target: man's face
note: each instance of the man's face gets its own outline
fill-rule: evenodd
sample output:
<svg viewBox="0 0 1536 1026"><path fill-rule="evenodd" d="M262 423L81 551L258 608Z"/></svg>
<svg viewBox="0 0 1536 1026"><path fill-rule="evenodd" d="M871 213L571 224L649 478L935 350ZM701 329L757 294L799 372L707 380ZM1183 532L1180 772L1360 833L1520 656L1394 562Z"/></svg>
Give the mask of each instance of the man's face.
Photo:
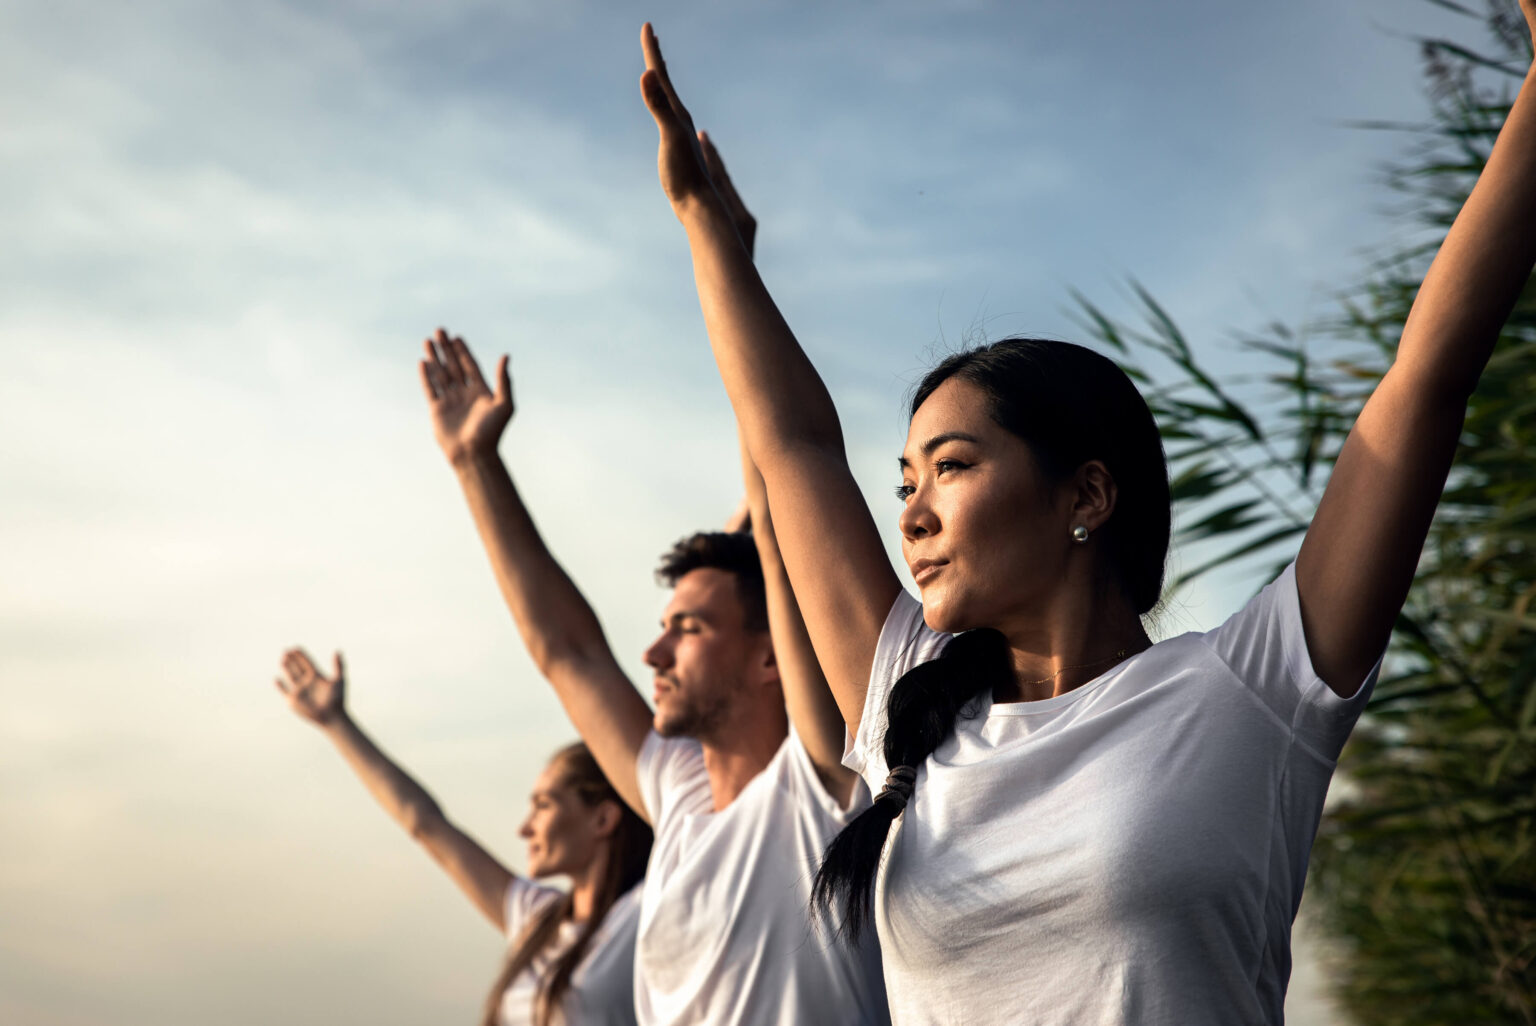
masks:
<svg viewBox="0 0 1536 1026"><path fill-rule="evenodd" d="M684 736L706 739L731 720L735 704L748 695L748 690L771 673L771 645L766 632L746 629L735 576L728 571L701 567L679 578L662 616L662 633L644 654L644 661L655 671L653 698L655 706L654 727L664 737Z"/></svg>

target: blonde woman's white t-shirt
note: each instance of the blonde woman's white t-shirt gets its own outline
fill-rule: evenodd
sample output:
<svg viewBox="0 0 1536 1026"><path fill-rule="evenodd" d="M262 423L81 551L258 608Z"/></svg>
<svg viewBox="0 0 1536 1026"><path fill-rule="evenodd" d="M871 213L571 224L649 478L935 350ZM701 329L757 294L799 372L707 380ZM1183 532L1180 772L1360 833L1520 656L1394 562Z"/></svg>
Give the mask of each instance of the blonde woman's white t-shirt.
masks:
<svg viewBox="0 0 1536 1026"><path fill-rule="evenodd" d="M979 1026L1227 1026L1281 1023L1290 966L1290 934L1324 797L1340 749L1369 696L1376 670L1348 700L1339 697L1314 673L1303 634L1293 566L1217 629L1162 641L1072 692L1041 701L995 704L983 695L957 721L955 734L918 768L914 797L891 831L877 883L875 909L893 1023ZM843 761L878 789L887 774L882 745L889 689L910 668L939 656L949 638L926 628L918 601L902 592L883 625L860 729Z"/></svg>
<svg viewBox="0 0 1536 1026"><path fill-rule="evenodd" d="M633 993L634 950L640 905L641 886L636 886L615 901L592 937L558 1011L551 1017L556 1026L635 1026ZM559 926L556 939L535 957L530 965L514 978L503 995L500 1007L500 1026L535 1026L535 1001L547 972L578 937L582 925L568 919ZM540 911L563 896L561 891L515 877L508 887L505 900L505 923L509 943L516 943Z"/></svg>
<svg viewBox="0 0 1536 1026"><path fill-rule="evenodd" d="M638 1019L645 1026L884 1026L888 1021L878 950L871 936L855 949L816 927L809 910L811 884L824 847L870 801L867 789L857 780L848 811L826 792L802 743L792 729L773 759L726 808L716 812L699 742L649 734L637 758L637 780L656 832L645 883L637 950L635 993Z"/></svg>

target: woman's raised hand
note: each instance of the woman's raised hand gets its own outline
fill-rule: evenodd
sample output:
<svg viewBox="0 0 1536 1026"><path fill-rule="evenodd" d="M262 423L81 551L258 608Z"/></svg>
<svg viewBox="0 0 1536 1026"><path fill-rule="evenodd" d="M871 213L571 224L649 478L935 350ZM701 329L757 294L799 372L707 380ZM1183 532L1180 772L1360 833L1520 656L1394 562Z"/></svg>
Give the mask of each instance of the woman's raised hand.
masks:
<svg viewBox="0 0 1536 1026"><path fill-rule="evenodd" d="M455 465L480 455L494 454L501 435L514 413L507 356L500 357L496 372L496 387L494 393L488 386L477 363L462 338L449 336L441 327L424 344L426 354L419 366L422 385L429 402L434 434L445 455Z"/></svg>
<svg viewBox="0 0 1536 1026"><path fill-rule="evenodd" d="M757 221L750 212L734 186L718 150L706 132L700 131L697 136L703 158L712 183L732 220L749 254L754 254Z"/></svg>
<svg viewBox="0 0 1536 1026"><path fill-rule="evenodd" d="M329 726L344 713L344 666L340 652L335 653L333 659L333 676L328 678L321 673L307 653L298 647L284 653L281 663L284 674L276 679L276 688L287 697L290 708L298 715L320 726Z"/></svg>
<svg viewBox="0 0 1536 1026"><path fill-rule="evenodd" d="M716 196L699 138L691 117L672 84L659 48L659 42L649 22L642 27L641 39L646 68L640 79L642 97L656 122L659 133L658 172L662 188L680 217L684 207L700 199L709 200Z"/></svg>

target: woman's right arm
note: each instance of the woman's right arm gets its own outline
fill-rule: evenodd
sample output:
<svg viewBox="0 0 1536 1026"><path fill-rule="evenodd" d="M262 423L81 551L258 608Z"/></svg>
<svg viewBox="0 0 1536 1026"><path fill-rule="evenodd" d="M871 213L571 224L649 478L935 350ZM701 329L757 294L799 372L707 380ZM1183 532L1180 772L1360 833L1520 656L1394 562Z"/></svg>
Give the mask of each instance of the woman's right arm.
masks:
<svg viewBox="0 0 1536 1026"><path fill-rule="evenodd" d="M431 855L475 906L500 932L505 933L505 895L515 876L477 842L449 821L431 795L364 734L347 712L344 701L345 677L340 653L335 655L333 677L323 676L305 651L291 648L282 658L283 675L275 683L295 713L318 727L333 744L383 810Z"/></svg>
<svg viewBox="0 0 1536 1026"><path fill-rule="evenodd" d="M641 34L647 69L641 80L642 93L660 131L658 169L663 187L689 238L700 302L712 348L746 448L764 478L782 554L818 658L849 730L856 733L876 646L885 618L901 587L847 463L840 423L829 393L768 294L709 173L720 164L707 138L698 136L669 79L655 35L647 23Z"/></svg>

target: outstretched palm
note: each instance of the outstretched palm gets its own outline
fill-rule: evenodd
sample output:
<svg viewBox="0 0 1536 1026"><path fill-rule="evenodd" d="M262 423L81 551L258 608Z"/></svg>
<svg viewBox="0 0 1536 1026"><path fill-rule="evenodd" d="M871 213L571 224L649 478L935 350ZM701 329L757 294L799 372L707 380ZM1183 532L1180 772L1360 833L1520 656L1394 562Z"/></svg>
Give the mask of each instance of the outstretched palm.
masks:
<svg viewBox="0 0 1536 1026"><path fill-rule="evenodd" d="M294 648L284 653L281 664L285 675L276 679L276 686L287 697L290 708L300 716L322 726L329 724L344 711L344 667L340 652L334 655L332 678L324 677L305 650Z"/></svg>
<svg viewBox="0 0 1536 1026"><path fill-rule="evenodd" d="M501 434L514 413L506 355L498 361L495 392L488 387L478 365L462 338L450 337L444 329L438 329L434 337L424 341L426 355L420 363L421 382L429 403L435 437L449 460L455 464L477 455L494 452Z"/></svg>

